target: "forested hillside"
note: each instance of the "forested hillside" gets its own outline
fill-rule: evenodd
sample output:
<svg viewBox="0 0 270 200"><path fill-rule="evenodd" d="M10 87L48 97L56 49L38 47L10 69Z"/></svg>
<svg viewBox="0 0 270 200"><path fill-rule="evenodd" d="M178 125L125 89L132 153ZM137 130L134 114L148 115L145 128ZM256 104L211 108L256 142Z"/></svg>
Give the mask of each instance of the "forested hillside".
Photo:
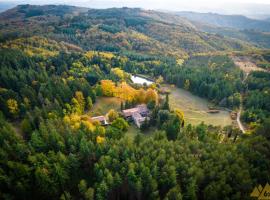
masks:
<svg viewBox="0 0 270 200"><path fill-rule="evenodd" d="M232 39L222 37L197 31L189 22L179 17L173 15L146 10L123 8L119 9L115 8L103 10L96 10L92 9L88 10L71 7L61 6L47 6L43 7L26 5L12 9L1 14L0 19L0 32L3 40L15 37L37 35L45 36L58 41L63 41L81 46L84 50L93 50L112 51L116 52L123 51L130 51L142 53L186 57L188 53L197 52L206 52L218 50L242 50L252 48L249 44Z"/></svg>
<svg viewBox="0 0 270 200"><path fill-rule="evenodd" d="M270 181L270 103L269 51L263 51L249 43L227 37L201 32L190 22L178 16L160 12L128 8L99 10L66 6L43 6L21 5L0 14L0 199L45 199L85 199L89 200L118 199L144 200L149 199L183 200L251 199L250 194L255 186L264 185ZM234 125L223 127L202 123L196 126L186 123L185 113L169 104L170 94L162 88L163 83L182 88L206 99L213 105L236 111L243 104L244 111L242 117L248 128L248 133L244 134ZM121 111L133 107L144 103L150 114L144 120L140 127L136 127ZM247 75L233 63L232 56L248 56L263 70ZM110 107L103 116L109 121L105 124L92 118L97 116L92 111L101 100L110 99L119 102L114 105L102 105L103 110ZM153 79L153 84L136 84L131 81L131 74L139 74ZM104 114L98 108L96 113Z"/></svg>

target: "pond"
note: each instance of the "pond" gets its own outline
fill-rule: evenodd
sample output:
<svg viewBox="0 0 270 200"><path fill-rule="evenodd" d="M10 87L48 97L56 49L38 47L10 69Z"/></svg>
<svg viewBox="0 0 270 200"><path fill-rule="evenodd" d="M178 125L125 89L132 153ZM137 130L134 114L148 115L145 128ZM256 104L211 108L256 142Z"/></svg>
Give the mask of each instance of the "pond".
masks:
<svg viewBox="0 0 270 200"><path fill-rule="evenodd" d="M144 84L145 83L146 85L150 85L154 82L153 81L148 80L142 77L134 75L132 75L131 78L132 82L138 84Z"/></svg>

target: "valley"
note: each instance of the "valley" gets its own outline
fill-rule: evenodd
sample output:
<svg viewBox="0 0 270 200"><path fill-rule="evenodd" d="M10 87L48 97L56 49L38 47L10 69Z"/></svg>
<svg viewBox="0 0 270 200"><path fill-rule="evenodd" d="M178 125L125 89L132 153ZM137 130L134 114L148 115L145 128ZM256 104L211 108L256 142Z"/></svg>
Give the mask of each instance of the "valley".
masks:
<svg viewBox="0 0 270 200"><path fill-rule="evenodd" d="M99 9L62 5L26 5L20 5L0 13L0 199L9 200L49 200L53 199L70 200L212 200L220 199L249 200L253 189L270 181L270 72L270 51L269 22L249 19L245 17L210 14L169 12L127 7Z"/></svg>

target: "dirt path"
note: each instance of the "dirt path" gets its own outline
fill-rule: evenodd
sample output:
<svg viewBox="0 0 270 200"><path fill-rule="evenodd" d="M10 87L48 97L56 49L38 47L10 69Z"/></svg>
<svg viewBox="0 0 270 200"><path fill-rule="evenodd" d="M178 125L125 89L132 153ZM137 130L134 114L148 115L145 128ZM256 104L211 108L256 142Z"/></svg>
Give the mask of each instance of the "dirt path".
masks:
<svg viewBox="0 0 270 200"><path fill-rule="evenodd" d="M240 117L241 117L241 113L243 109L243 92L241 93L240 102L239 111L237 113L237 122L239 129L243 132L241 133L245 133L246 132L245 128L242 123ZM243 85L244 84L248 77L250 72L246 72L245 75L244 79L242 81Z"/></svg>
<svg viewBox="0 0 270 200"><path fill-rule="evenodd" d="M242 81L243 85L247 79L249 75L252 71L265 71L264 69L260 68L247 57L232 57L233 62L234 60L235 65L239 67L244 73L245 77ZM246 130L242 122L241 121L241 114L243 110L243 92L241 92L241 96L239 109L237 113L237 124L240 130L241 130L243 134L244 132L245 134Z"/></svg>
<svg viewBox="0 0 270 200"><path fill-rule="evenodd" d="M243 95L241 93L241 97L239 111L237 113L237 123L239 128L242 132L243 133L247 132L246 131L240 119L242 110L243 110L243 102L242 104L243 100L243 96L242 98Z"/></svg>

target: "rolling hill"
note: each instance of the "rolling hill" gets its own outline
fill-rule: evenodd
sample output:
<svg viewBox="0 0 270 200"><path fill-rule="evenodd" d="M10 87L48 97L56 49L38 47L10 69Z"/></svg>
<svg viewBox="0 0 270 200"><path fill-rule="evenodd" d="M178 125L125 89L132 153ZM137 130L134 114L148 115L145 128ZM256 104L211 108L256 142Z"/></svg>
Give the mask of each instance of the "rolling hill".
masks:
<svg viewBox="0 0 270 200"><path fill-rule="evenodd" d="M92 50L111 51L115 52L126 51L144 53L152 55L159 55L174 56L182 58L187 57L189 54L216 51L246 50L254 48L253 45L241 40L203 32L201 31L189 21L176 15L149 10L125 8L97 9L91 9L68 6L57 6L53 5L43 6L21 5L0 14L0 41L4 42L13 38L37 35L42 36L58 41L64 41L81 47L85 50Z"/></svg>
<svg viewBox="0 0 270 200"><path fill-rule="evenodd" d="M250 19L246 17L242 16L237 16L221 15L209 13L205 13L183 12L179 12L176 14L180 15L190 21L194 27L201 31L226 37L233 38L240 40L244 42L247 42L259 48L270 48L270 33L262 30L268 30L269 24L266 20L264 21ZM265 26L260 26L265 23ZM246 20L246 25L245 23Z"/></svg>

